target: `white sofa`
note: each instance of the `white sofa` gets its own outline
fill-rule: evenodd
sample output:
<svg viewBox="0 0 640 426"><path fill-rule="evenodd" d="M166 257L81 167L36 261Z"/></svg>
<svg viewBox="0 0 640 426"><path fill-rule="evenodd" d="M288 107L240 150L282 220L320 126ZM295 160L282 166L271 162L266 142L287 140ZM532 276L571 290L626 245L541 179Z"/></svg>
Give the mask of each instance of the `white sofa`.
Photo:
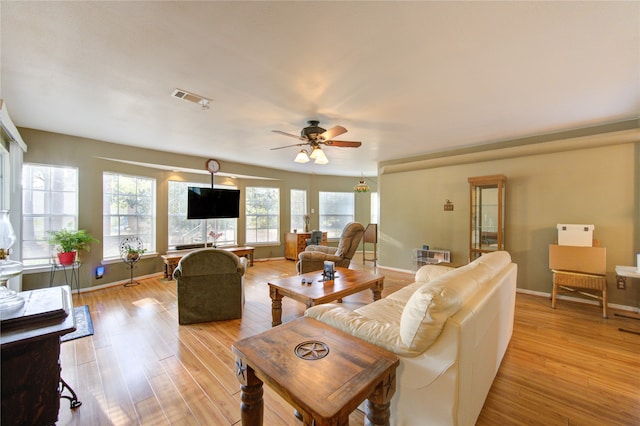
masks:
<svg viewBox="0 0 640 426"><path fill-rule="evenodd" d="M427 265L417 271L414 283L380 300L352 311L339 304L319 305L308 309L305 314L397 354L400 359L396 380L396 392L391 401L391 425L402 426L461 425L475 424L512 335L514 315L517 269L508 252L501 251L484 255L467 265L456 269L437 265Z"/></svg>

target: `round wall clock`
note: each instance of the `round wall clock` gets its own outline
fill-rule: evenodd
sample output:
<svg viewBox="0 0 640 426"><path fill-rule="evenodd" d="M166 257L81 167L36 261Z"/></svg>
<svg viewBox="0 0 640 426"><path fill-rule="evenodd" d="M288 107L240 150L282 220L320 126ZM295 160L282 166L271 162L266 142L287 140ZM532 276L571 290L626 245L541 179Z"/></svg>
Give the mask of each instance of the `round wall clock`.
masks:
<svg viewBox="0 0 640 426"><path fill-rule="evenodd" d="M209 159L208 161L207 159L206 166L207 170L211 173L214 173L220 170L220 164L217 160L213 159Z"/></svg>

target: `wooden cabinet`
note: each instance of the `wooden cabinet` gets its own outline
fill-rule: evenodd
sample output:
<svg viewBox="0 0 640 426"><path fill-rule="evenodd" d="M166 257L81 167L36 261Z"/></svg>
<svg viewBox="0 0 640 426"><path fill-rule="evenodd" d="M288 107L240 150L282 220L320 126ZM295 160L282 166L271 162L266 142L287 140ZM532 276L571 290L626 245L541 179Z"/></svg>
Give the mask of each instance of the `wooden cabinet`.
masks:
<svg viewBox="0 0 640 426"><path fill-rule="evenodd" d="M311 237L311 232L300 232L294 233L290 232L286 234L285 241L285 259L297 261L299 253L304 251L306 247L306 240ZM323 235L321 245L328 246L327 239L327 233L323 231Z"/></svg>
<svg viewBox="0 0 640 426"><path fill-rule="evenodd" d="M60 351L60 336L75 330L75 321L69 286L63 286L36 290L21 293L27 302L23 311L37 313L31 318L16 318L15 325L3 320L0 341L2 358L1 365L1 388L2 400L1 425L52 425L57 421L62 389L61 384L61 370L59 361ZM61 303L66 307L66 313L60 309Z"/></svg>
<svg viewBox="0 0 640 426"><path fill-rule="evenodd" d="M473 261L483 253L504 250L506 176L502 175L490 175L492 176L469 177L468 181L470 185L470 246L469 261Z"/></svg>

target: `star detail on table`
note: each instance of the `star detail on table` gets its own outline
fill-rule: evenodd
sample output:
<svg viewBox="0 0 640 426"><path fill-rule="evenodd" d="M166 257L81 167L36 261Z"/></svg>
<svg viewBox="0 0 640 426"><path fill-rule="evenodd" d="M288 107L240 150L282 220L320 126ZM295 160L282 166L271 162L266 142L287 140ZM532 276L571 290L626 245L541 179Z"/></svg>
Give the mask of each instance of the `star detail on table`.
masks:
<svg viewBox="0 0 640 426"><path fill-rule="evenodd" d="M236 360L236 375L239 380L241 383L245 383L247 379L246 374L247 368L246 364L239 360Z"/></svg>
<svg viewBox="0 0 640 426"><path fill-rule="evenodd" d="M315 360L320 359L326 356L329 352L329 347L325 343L317 341L309 341L298 344L294 350L294 353L300 358L306 360Z"/></svg>

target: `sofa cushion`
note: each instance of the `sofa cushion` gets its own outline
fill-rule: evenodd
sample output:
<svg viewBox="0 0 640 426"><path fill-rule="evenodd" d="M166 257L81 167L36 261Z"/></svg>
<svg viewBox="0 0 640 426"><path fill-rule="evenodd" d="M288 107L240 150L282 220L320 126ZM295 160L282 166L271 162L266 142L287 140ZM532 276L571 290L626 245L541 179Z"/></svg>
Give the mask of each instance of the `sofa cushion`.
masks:
<svg viewBox="0 0 640 426"><path fill-rule="evenodd" d="M415 279L416 282L428 282L445 274L454 269L454 268L441 265L432 264L428 265L424 265L416 272Z"/></svg>
<svg viewBox="0 0 640 426"><path fill-rule="evenodd" d="M405 305L400 322L400 331L402 342L413 351L424 351L431 345L440 334L448 317L456 313L477 291L484 284L488 281L511 261L510 255L505 252L496 252L482 256L466 266L457 269L453 269L435 265L428 265L419 270L420 278L430 280L415 291Z"/></svg>
<svg viewBox="0 0 640 426"><path fill-rule="evenodd" d="M421 352L427 349L439 336L446 321L450 316L457 312L461 305L461 299L455 288L446 286L441 279L439 283L432 282L424 284L415 291L405 306L401 316L400 325L400 336L403 343L413 351Z"/></svg>
<svg viewBox="0 0 640 426"><path fill-rule="evenodd" d="M314 318L338 329L397 354L403 355L416 356L417 353L406 352L403 348L397 324L366 316L356 311L352 311L338 304L321 304L307 309L304 316Z"/></svg>

